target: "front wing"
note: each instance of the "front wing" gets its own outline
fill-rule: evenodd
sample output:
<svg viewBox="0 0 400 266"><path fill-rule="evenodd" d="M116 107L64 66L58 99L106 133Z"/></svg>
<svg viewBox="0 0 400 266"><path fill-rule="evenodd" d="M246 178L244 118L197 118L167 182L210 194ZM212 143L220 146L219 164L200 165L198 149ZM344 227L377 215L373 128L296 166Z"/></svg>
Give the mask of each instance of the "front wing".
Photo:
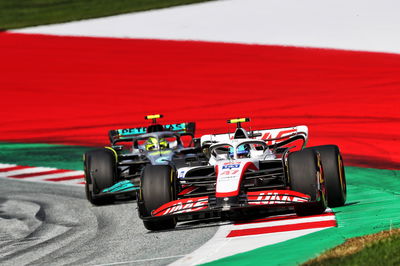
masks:
<svg viewBox="0 0 400 266"><path fill-rule="evenodd" d="M215 205L215 200L208 196L182 199L169 202L152 211L151 217L143 217L141 218L147 220L149 219L160 218L168 216L174 216L185 215L193 213L222 211L246 208L263 207L273 207L292 206L311 202L311 197L308 195L294 191L288 190L266 190L264 191L249 192L245 195L239 196L241 199L238 204L227 206L219 205L221 206Z"/></svg>
<svg viewBox="0 0 400 266"><path fill-rule="evenodd" d="M101 198L113 196L127 195L136 196L136 191L138 191L139 187L129 180L124 180L115 184L110 187L103 189L100 192L93 195L94 198ZM89 183L89 187L93 192L93 185Z"/></svg>

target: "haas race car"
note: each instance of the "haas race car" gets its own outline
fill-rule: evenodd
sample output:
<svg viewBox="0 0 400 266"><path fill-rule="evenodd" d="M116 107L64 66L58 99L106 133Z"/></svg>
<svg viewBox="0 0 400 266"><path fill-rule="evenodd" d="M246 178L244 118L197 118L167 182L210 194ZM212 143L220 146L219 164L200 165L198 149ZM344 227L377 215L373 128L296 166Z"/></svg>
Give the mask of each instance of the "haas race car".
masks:
<svg viewBox="0 0 400 266"><path fill-rule="evenodd" d="M141 180L144 174L147 179L149 174L160 169L177 169L180 167L184 167L207 164L207 159L199 147L194 147L194 141L195 124L194 122L163 125L157 124L156 118L162 118L162 115L149 115L144 118L152 120L152 124L147 127L132 128L113 130L109 131L110 146L99 149L86 152L84 156L85 189L87 198L93 205L101 205L113 203L116 198L121 199L129 199L136 198L137 192L140 188L140 183L147 185L146 181ZM158 194L157 185L154 185L154 193ZM161 171L161 176L165 176Z"/></svg>
<svg viewBox="0 0 400 266"><path fill-rule="evenodd" d="M177 221L218 217L240 217L250 212L261 212L271 208L280 209L289 207L293 208L297 215L304 216L323 213L327 207L335 207L344 205L346 198L346 181L342 158L339 149L336 145L328 145L305 148L308 138L308 128L303 126L275 129L259 130L248 132L240 125L244 122L249 122L248 118L231 119L227 122L238 124L234 134L203 135L200 140L201 149L208 160L207 164L202 163L192 166L175 167L171 164L165 165L158 165L150 164L146 165L140 178L140 187L138 193L138 207L139 215L147 229L152 230L172 229L176 226Z"/></svg>

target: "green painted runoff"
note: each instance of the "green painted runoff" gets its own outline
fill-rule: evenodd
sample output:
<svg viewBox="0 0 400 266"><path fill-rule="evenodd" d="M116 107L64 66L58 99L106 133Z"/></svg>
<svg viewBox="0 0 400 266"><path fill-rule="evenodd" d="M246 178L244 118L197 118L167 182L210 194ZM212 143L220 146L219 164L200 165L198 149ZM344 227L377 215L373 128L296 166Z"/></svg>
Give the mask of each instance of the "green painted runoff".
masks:
<svg viewBox="0 0 400 266"><path fill-rule="evenodd" d="M83 153L87 151L96 148L91 147L73 146L62 145L42 144L0 143L0 163L7 163L28 166L32 166L53 167L61 169L79 170L83 170L83 162L82 164Z"/></svg>

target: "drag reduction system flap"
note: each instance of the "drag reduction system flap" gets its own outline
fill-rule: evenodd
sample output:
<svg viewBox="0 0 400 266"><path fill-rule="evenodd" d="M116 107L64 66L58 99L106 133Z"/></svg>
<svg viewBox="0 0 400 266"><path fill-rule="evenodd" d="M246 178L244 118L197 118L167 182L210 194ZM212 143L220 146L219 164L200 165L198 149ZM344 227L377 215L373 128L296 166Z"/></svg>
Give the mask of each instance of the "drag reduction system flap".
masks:
<svg viewBox="0 0 400 266"><path fill-rule="evenodd" d="M308 140L308 127L304 125L297 126L293 127L282 128L268 129L256 130L248 132L241 127L241 123L250 121L250 119L248 118L229 119L227 122L231 124L237 124L237 128L235 133L212 134L208 135L203 135L200 142L202 146L206 143L228 142L236 137L238 131L245 132L238 138L246 138L264 140L269 145L273 145L277 143L285 144L286 142L290 142L290 139L294 139L298 137L302 138L304 142L302 147L304 148Z"/></svg>
<svg viewBox="0 0 400 266"><path fill-rule="evenodd" d="M110 130L109 135L110 142L113 143L117 140L128 140L136 136L148 133L155 132L170 131L178 133L184 135L190 135L194 136L195 130L195 122L187 122L188 123L165 124L167 125L152 124L147 127L126 128L122 129Z"/></svg>

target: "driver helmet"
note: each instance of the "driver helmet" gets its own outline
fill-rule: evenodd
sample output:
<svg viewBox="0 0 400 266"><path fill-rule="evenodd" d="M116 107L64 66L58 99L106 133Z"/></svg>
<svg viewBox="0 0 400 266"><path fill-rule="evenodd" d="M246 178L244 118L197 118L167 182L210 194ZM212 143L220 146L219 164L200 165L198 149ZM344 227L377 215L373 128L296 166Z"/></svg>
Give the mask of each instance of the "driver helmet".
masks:
<svg viewBox="0 0 400 266"><path fill-rule="evenodd" d="M147 151L156 150L160 149L163 150L168 148L168 143L164 138L160 138L158 141L157 138L153 137L149 137L146 141L145 144L145 148Z"/></svg>
<svg viewBox="0 0 400 266"><path fill-rule="evenodd" d="M250 153L250 146L248 144L244 144L237 147L237 154L238 158L248 158ZM234 148L230 146L229 153L230 158L233 158L234 154Z"/></svg>
<svg viewBox="0 0 400 266"><path fill-rule="evenodd" d="M168 142L163 138L162 137L159 141L159 146L161 150L167 149L168 147Z"/></svg>
<svg viewBox="0 0 400 266"><path fill-rule="evenodd" d="M154 150L158 149L158 142L156 138L154 137L150 137L146 140L145 145L145 149L148 151Z"/></svg>

